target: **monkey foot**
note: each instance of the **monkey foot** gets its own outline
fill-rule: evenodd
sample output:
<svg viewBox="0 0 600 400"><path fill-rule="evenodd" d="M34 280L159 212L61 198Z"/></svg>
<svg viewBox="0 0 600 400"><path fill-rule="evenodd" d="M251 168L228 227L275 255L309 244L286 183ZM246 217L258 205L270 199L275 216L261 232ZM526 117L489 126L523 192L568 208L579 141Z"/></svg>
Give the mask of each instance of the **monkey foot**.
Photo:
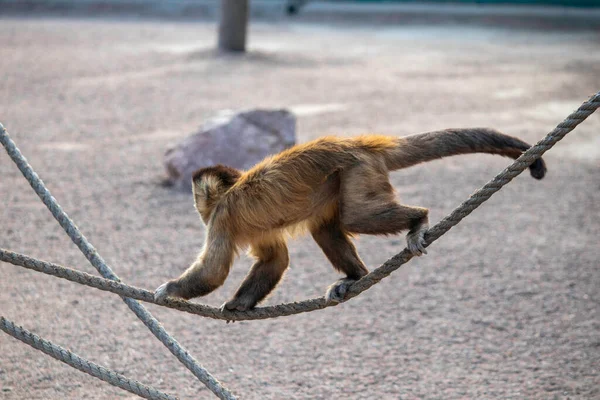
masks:
<svg viewBox="0 0 600 400"><path fill-rule="evenodd" d="M413 256L420 256L427 253L425 246L426 242L425 241L424 236L427 231L427 226L422 226L418 231L414 232L410 232L407 236L407 249L411 252Z"/></svg>
<svg viewBox="0 0 600 400"><path fill-rule="evenodd" d="M257 303L254 301L250 301L246 299L242 298L235 298L223 304L220 308L222 312L226 310L231 311L246 311L253 308Z"/></svg>
<svg viewBox="0 0 600 400"><path fill-rule="evenodd" d="M339 280L328 287L325 297L327 303L332 302L339 303L343 301L349 288L356 280L348 278L344 278Z"/></svg>

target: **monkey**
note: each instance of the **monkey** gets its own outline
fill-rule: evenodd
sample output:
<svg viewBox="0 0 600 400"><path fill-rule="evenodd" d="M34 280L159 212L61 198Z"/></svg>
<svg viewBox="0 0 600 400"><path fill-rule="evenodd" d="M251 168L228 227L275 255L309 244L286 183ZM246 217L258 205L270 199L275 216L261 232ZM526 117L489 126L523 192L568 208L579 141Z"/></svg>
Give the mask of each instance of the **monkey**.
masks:
<svg viewBox="0 0 600 400"><path fill-rule="evenodd" d="M448 156L473 153L487 153L516 158L531 146L519 139L488 128L467 128L435 131L403 137L368 135L353 138L325 137L303 144L296 145L276 155L268 157L245 172L222 165L203 168L195 172L192 178L194 205L206 227L204 247L194 262L179 278L168 281L156 289L154 296L157 301L170 297L188 299L208 294L222 285L239 250L246 248L256 260L231 300L223 304L222 310L246 311L254 307L272 292L288 267L289 259L286 238L288 233L308 231L335 269L346 276L328 287L325 296L327 302L342 302L352 284L369 273L350 239L358 234L391 235L406 231L407 248L415 256L426 254L424 237L428 227L428 208L401 205L389 180L389 172ZM533 178L542 179L546 172L546 164L540 157L528 167Z"/></svg>

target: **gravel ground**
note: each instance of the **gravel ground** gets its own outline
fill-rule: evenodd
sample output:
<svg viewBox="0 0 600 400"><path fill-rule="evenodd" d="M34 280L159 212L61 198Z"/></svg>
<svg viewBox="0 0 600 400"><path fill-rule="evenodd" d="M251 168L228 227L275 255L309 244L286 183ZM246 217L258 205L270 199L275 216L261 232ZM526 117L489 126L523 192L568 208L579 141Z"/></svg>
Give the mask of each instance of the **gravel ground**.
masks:
<svg viewBox="0 0 600 400"><path fill-rule="evenodd" d="M491 126L534 143L600 87L600 34L590 31L508 29L444 25L403 27L347 26L328 27L295 23L252 24L250 54L226 56L214 54L215 24L174 21L28 18L0 18L0 119L60 203L124 282L151 289L182 271L193 260L205 235L189 194L174 192L158 185L163 175L162 155L168 144L190 133L207 118L224 108L289 107L299 115L299 142L325 134L353 135L372 131L397 135L458 126ZM369 291L339 307L282 319L228 324L149 305L150 310L200 362L242 399L323 399L327 398L444 399L486 398L525 399L600 399L600 135L600 113L595 114L547 154L548 177L539 183L524 173L430 248L429 255L413 261ZM211 393L165 350L116 296L2 263L0 270L0 313L30 330L100 364L184 398L212 398ZM0 154L0 247L95 273L44 207L6 155ZM5 335L0 335L0 396L4 399L111 399L135 397L74 370ZM446 159L392 174L403 203L429 207L435 223L510 162L500 157L475 155ZM305 237L290 243L291 268L268 305L318 296L338 277L312 241ZM356 242L366 263L373 268L404 247L404 237L363 237ZM236 263L225 286L201 301L218 306L232 294L251 262L243 255Z"/></svg>

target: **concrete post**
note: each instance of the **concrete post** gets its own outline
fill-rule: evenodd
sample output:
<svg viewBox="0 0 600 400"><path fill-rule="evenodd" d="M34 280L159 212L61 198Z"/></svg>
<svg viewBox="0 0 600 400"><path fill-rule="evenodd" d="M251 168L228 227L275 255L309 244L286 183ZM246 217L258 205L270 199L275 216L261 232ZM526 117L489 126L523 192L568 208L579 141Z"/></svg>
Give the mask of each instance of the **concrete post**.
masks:
<svg viewBox="0 0 600 400"><path fill-rule="evenodd" d="M220 50L229 51L235 51L244 52L246 47L246 35L248 19L248 0L221 0L220 21L219 27L218 46Z"/></svg>

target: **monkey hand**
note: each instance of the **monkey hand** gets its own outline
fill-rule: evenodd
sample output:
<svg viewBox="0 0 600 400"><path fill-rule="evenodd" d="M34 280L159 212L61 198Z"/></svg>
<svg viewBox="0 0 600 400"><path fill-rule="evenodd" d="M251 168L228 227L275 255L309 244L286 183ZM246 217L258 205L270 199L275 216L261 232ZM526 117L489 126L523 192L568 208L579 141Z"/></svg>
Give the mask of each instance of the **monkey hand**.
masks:
<svg viewBox="0 0 600 400"><path fill-rule="evenodd" d="M174 284L170 281L163 284L157 288L154 292L154 300L158 302L163 301L168 297L179 297L174 294L172 289Z"/></svg>
<svg viewBox="0 0 600 400"><path fill-rule="evenodd" d="M428 229L427 226L421 226L417 231L413 232L409 232L406 238L407 240L407 249L411 252L413 256L420 256L427 253L425 246L426 242L424 236Z"/></svg>
<svg viewBox="0 0 600 400"><path fill-rule="evenodd" d="M339 280L328 287L325 297L327 303L333 302L338 303L343 302L349 288L356 280L348 278L344 278Z"/></svg>

